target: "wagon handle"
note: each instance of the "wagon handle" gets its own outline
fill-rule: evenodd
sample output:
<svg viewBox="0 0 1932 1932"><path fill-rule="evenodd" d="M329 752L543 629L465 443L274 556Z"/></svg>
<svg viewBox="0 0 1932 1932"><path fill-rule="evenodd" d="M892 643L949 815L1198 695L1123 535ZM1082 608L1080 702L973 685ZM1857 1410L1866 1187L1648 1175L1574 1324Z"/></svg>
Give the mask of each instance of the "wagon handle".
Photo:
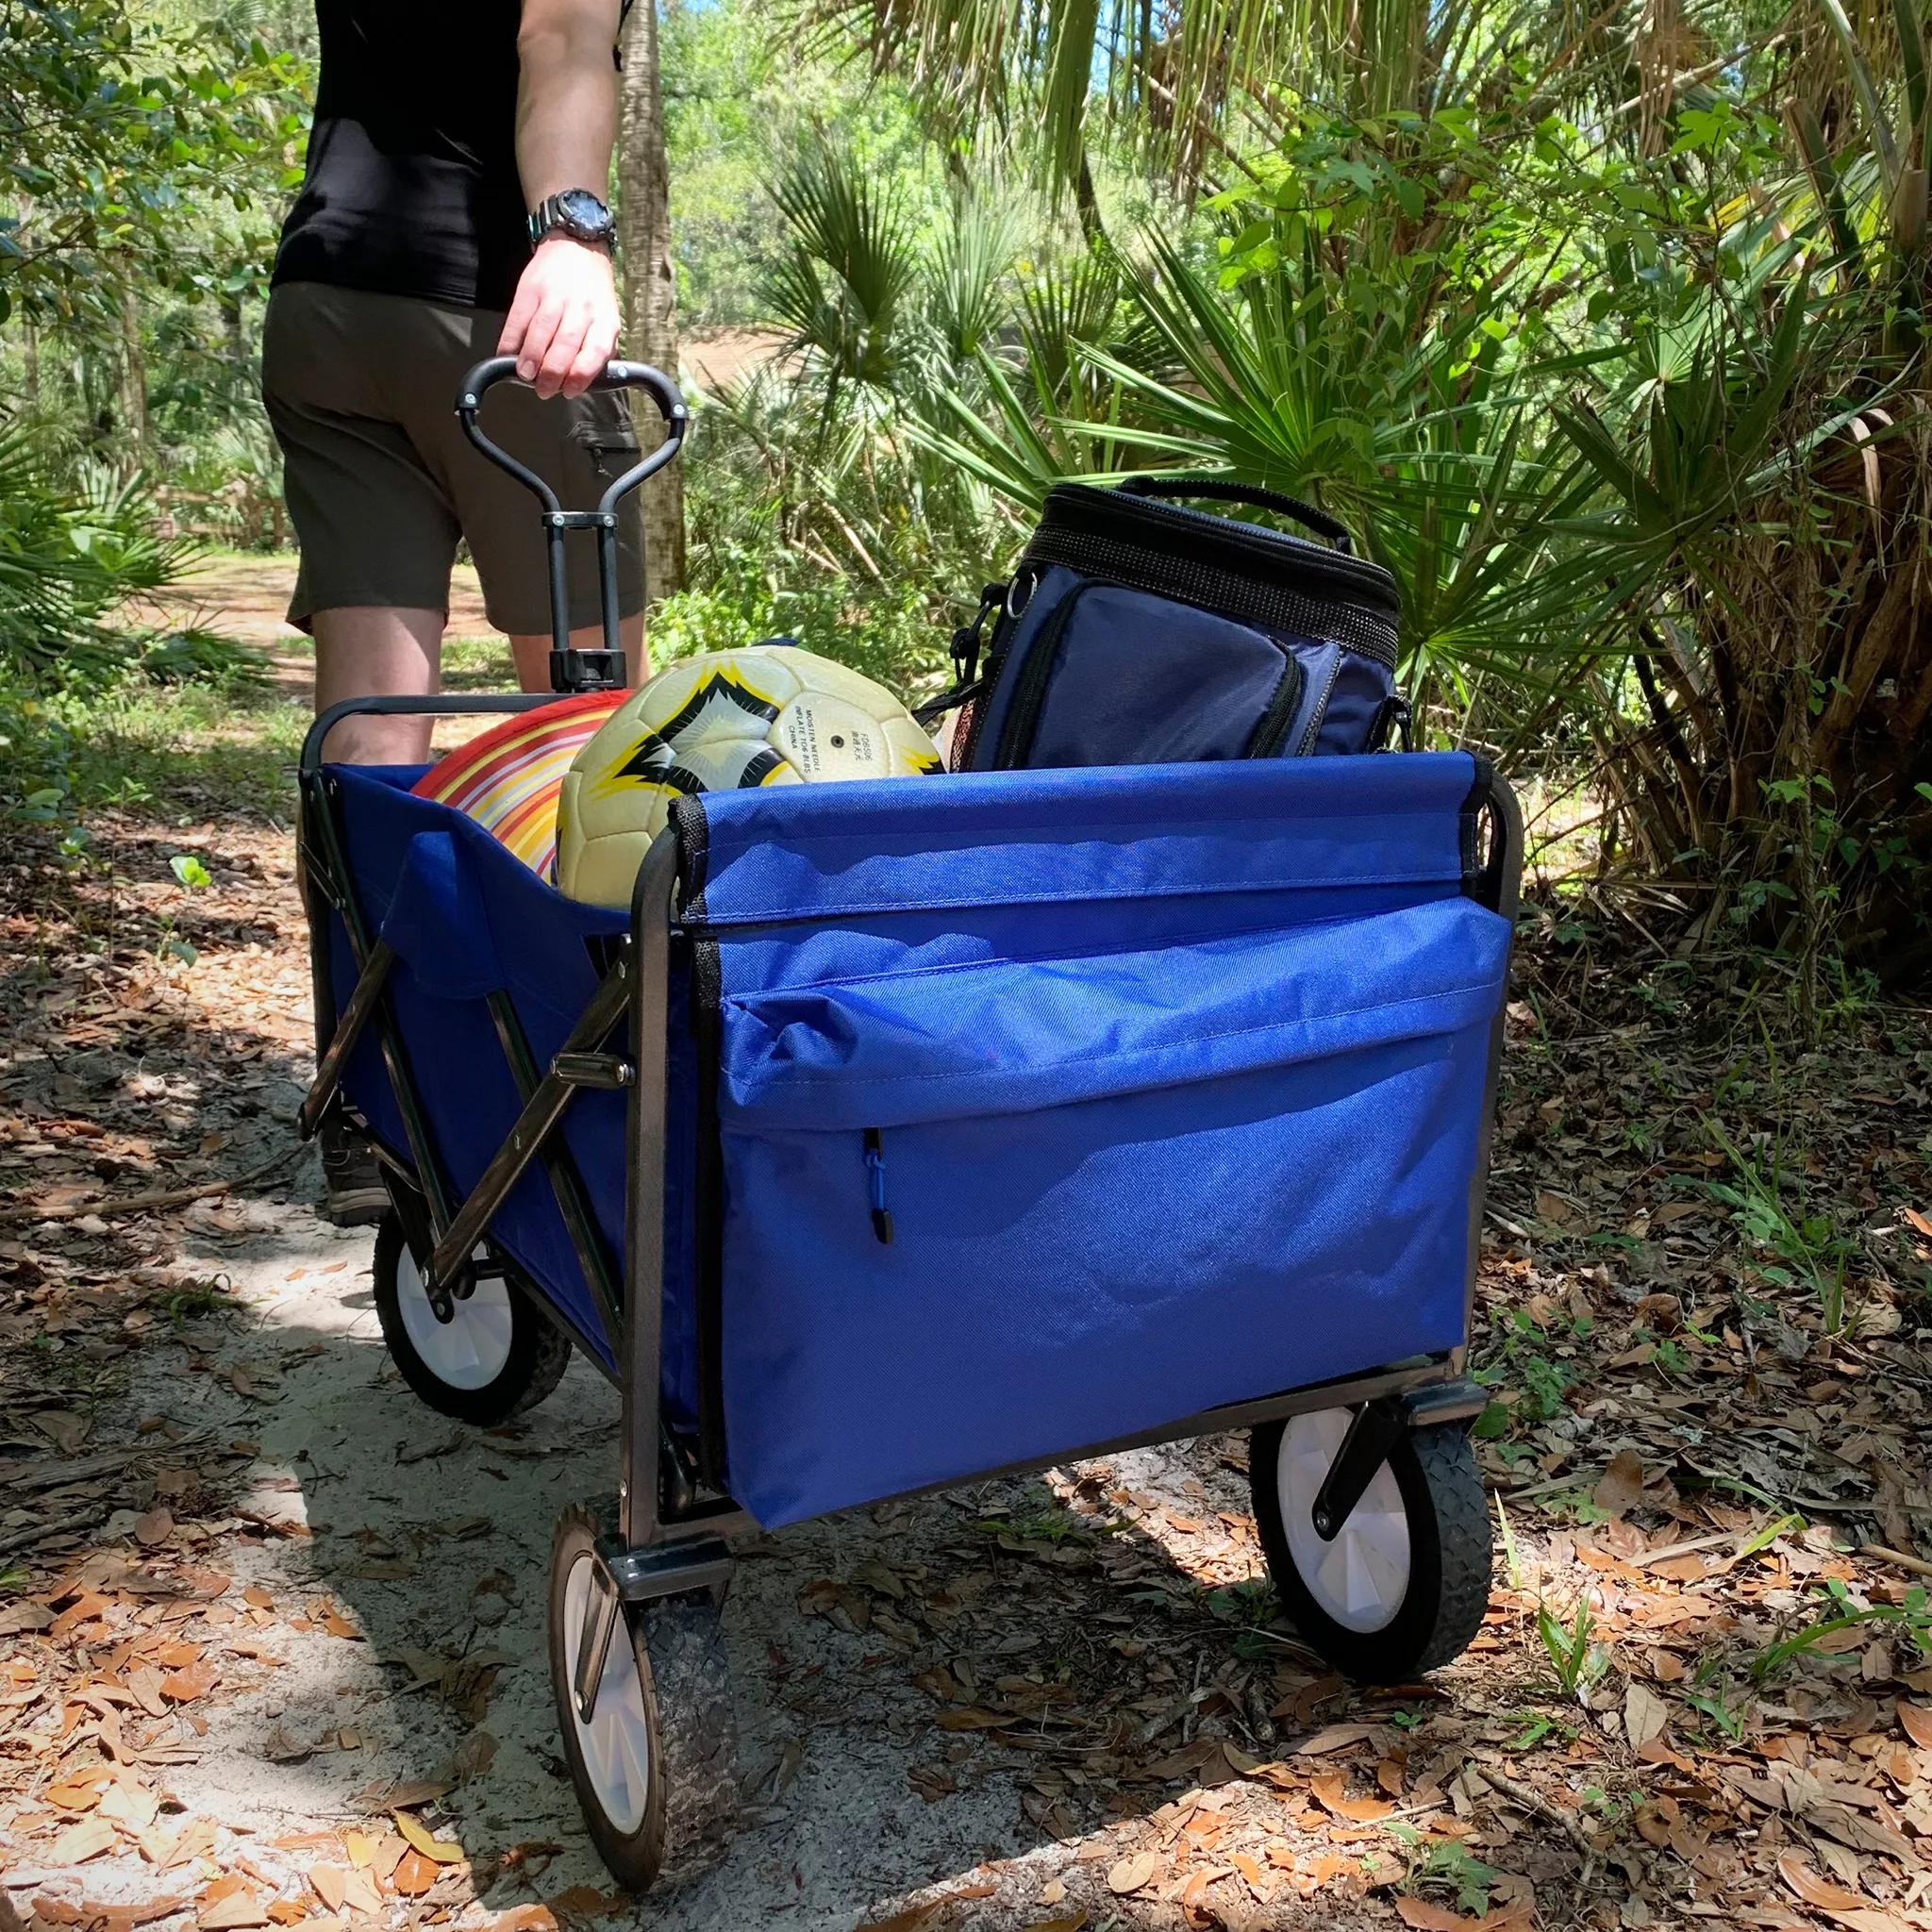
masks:
<svg viewBox="0 0 1932 1932"><path fill-rule="evenodd" d="M489 438L477 419L488 390L505 380L516 380L516 358L497 357L479 363L465 375L457 398L457 413L467 438L484 455L539 498L546 538L553 641L551 667L553 689L563 693L620 688L625 680L618 608L616 506L627 494L674 459L682 446L689 412L675 382L646 364L612 360L591 386L593 391L641 389L651 397L664 422L665 435L659 445L608 486L594 509L565 509L545 479ZM603 642L601 651L574 651L570 645L564 534L577 528L596 532Z"/></svg>

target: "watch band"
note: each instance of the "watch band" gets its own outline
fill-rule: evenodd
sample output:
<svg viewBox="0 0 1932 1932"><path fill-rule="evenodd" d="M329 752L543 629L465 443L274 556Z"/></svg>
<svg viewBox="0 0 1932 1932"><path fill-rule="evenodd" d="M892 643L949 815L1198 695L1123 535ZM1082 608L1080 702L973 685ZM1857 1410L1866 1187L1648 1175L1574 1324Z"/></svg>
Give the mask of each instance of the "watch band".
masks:
<svg viewBox="0 0 1932 1932"><path fill-rule="evenodd" d="M546 197L528 217L529 237L533 247L556 232L564 234L585 245L608 247L612 240L613 219L608 206L591 191L571 188ZM595 219L587 221L573 214L568 203L588 203L595 211Z"/></svg>

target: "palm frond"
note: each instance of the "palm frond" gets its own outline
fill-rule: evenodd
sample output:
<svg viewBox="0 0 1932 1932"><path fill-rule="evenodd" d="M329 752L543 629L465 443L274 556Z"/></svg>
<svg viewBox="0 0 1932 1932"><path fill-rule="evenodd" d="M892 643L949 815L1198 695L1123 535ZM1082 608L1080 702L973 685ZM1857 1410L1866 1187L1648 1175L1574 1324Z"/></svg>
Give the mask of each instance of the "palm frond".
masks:
<svg viewBox="0 0 1932 1932"><path fill-rule="evenodd" d="M1024 214L995 183L959 197L953 209L951 223L936 251L928 279L928 317L948 365L957 368L972 363L992 341L1007 318L1009 304L1004 285L1021 247L1025 229Z"/></svg>
<svg viewBox="0 0 1932 1932"><path fill-rule="evenodd" d="M824 370L832 393L847 383L886 385L904 344L905 301L919 274L918 250L903 207L890 189L884 190L843 151L821 138L808 142L772 191L789 230L790 248L761 279L757 291L770 319L789 332L785 353L808 357Z"/></svg>

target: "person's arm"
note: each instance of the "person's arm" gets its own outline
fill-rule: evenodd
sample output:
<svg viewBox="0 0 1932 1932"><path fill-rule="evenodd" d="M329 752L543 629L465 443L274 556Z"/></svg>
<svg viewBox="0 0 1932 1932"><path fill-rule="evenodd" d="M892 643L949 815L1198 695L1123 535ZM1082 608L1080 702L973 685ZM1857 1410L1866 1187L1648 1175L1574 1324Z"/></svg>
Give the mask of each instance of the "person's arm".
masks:
<svg viewBox="0 0 1932 1932"><path fill-rule="evenodd" d="M618 79L613 55L620 24L619 0L524 0L518 44L521 66L516 129L517 158L527 208L535 209L546 197L575 187L606 195L617 125ZM554 233L538 245L520 281L497 350L518 358L518 374L543 396L580 394L603 370L616 346L620 315L609 252Z"/></svg>

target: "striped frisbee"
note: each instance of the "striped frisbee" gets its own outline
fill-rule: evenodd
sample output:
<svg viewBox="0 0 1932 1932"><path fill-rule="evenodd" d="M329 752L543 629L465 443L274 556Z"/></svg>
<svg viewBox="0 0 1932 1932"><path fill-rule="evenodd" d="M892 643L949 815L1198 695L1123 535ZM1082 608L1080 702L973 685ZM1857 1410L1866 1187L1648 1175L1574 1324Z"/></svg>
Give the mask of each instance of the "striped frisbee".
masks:
<svg viewBox="0 0 1932 1932"><path fill-rule="evenodd" d="M552 875L556 852L558 809L562 780L576 754L631 691L621 690L579 694L514 716L452 750L428 770L412 789L415 794L451 806L472 817L546 880Z"/></svg>

